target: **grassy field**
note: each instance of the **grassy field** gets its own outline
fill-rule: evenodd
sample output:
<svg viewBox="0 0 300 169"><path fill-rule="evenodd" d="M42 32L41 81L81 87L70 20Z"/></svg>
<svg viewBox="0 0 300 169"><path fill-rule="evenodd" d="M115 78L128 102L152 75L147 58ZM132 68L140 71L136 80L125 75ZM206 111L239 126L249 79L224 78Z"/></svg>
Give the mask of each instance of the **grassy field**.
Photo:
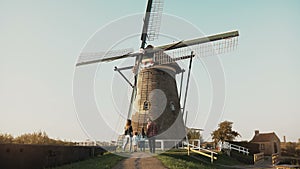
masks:
<svg viewBox="0 0 300 169"><path fill-rule="evenodd" d="M157 156L155 157L158 158L163 164L163 165L171 169L214 169L214 167L210 165L204 164L200 161L195 159L188 156L186 152L166 152L168 153L164 153Z"/></svg>
<svg viewBox="0 0 300 169"><path fill-rule="evenodd" d="M56 169L110 169L114 166L120 161L126 158L111 153L107 153L102 156L97 157L87 160L78 162L71 164L66 165L59 167L53 168Z"/></svg>
<svg viewBox="0 0 300 169"><path fill-rule="evenodd" d="M186 150L171 150L166 152L165 152L156 156L155 157L161 161L163 165L171 169L217 169L226 168L225 166L239 165L243 165L243 164L234 159L231 158L223 154L219 154L217 159L212 165L210 162L210 158L206 157L193 153L191 153L191 156L188 156ZM56 169L107 169L111 168L117 164L117 163L126 158L111 153L107 153L102 156L96 157L95 158L79 162L55 168Z"/></svg>
<svg viewBox="0 0 300 169"><path fill-rule="evenodd" d="M239 162L238 161L227 156L223 154L219 154L218 156L218 160L214 161L213 165L210 162L210 158L193 153L189 154L192 156L188 156L186 151L184 150L172 150L165 153L161 154L156 157L157 158L162 161L163 164L167 167L171 169L214 169L225 168L225 166L239 165L243 164Z"/></svg>

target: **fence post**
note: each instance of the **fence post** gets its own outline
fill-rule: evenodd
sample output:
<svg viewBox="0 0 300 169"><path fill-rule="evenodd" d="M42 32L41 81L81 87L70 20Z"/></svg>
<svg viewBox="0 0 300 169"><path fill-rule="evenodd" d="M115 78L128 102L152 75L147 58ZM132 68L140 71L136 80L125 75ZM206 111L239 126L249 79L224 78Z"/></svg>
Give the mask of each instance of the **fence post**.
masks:
<svg viewBox="0 0 300 169"><path fill-rule="evenodd" d="M188 145L188 157L190 154L189 150L190 152L189 141L187 147Z"/></svg>

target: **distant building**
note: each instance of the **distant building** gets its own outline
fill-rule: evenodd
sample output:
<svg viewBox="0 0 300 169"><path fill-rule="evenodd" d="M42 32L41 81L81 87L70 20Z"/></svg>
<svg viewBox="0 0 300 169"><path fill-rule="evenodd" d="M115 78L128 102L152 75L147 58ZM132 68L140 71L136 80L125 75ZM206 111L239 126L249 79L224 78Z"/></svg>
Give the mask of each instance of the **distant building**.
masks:
<svg viewBox="0 0 300 169"><path fill-rule="evenodd" d="M280 143L280 139L278 137L274 132L270 133L259 133L259 130L255 130L255 134L253 138L250 142L250 143L254 143L259 144L259 151L264 153L266 155L271 155L275 153L281 153Z"/></svg>

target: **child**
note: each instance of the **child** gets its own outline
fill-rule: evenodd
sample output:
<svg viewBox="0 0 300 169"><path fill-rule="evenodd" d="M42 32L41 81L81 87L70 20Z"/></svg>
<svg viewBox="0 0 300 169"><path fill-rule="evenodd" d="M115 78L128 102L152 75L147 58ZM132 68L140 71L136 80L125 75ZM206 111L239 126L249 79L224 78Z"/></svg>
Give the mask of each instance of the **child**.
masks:
<svg viewBox="0 0 300 169"><path fill-rule="evenodd" d="M139 142L140 151L143 152L145 152L145 145L146 135L144 131L144 128L142 128L142 131L140 135Z"/></svg>
<svg viewBox="0 0 300 169"><path fill-rule="evenodd" d="M135 131L133 138L132 136L132 141L134 149L134 152L137 152L138 136L137 138L138 133L136 132Z"/></svg>

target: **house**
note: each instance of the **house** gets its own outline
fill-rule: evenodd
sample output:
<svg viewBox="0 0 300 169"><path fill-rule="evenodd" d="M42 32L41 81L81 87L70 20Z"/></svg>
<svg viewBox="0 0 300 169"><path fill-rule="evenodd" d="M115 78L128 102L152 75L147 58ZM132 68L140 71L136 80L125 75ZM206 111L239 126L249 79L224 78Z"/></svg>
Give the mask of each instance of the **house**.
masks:
<svg viewBox="0 0 300 169"><path fill-rule="evenodd" d="M259 130L255 130L255 134L253 138L250 142L250 143L254 143L259 144L259 151L264 153L266 155L271 155L275 153L281 153L280 143L280 139L278 137L274 132L270 133L260 133Z"/></svg>

